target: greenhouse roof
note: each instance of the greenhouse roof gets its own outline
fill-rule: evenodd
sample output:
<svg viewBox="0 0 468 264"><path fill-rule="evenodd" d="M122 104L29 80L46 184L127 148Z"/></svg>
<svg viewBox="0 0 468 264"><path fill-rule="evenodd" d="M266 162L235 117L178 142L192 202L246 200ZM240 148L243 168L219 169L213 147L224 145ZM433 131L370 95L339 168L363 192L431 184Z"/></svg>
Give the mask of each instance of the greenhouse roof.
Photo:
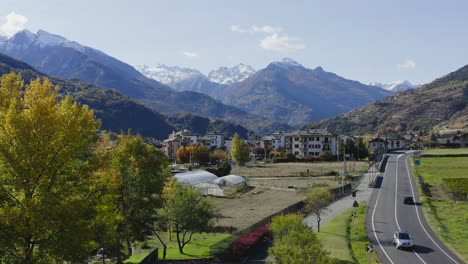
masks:
<svg viewBox="0 0 468 264"><path fill-rule="evenodd" d="M214 174L204 170L199 170L197 171L190 171L182 173L179 173L174 176L179 182L190 185L197 185L195 184L210 182L219 178Z"/></svg>

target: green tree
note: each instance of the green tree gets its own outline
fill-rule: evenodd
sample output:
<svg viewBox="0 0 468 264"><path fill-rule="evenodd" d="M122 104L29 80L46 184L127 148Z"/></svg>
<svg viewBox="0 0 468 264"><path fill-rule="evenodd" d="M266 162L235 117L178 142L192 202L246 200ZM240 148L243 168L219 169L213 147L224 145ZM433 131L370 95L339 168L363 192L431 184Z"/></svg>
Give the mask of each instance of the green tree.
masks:
<svg viewBox="0 0 468 264"><path fill-rule="evenodd" d="M358 160L360 160L364 158L369 156L369 153L368 148L363 138L359 138L357 143L356 150L357 151L356 156Z"/></svg>
<svg viewBox="0 0 468 264"><path fill-rule="evenodd" d="M189 146L187 149L191 152L192 152L193 161L197 162L201 164L205 164L209 162L210 156L209 150L208 150L207 146L193 145L194 146Z"/></svg>
<svg viewBox="0 0 468 264"><path fill-rule="evenodd" d="M0 252L0 263L60 263L64 261L82 261L96 245L92 228L92 223L96 217L96 198L92 190L94 183L91 160L93 147L96 142L100 122L95 119L93 111L76 103L68 95L61 100L57 97L58 87L53 87L50 81L37 79L25 86L21 76L13 73L1 77L0 100Z"/></svg>
<svg viewBox="0 0 468 264"><path fill-rule="evenodd" d="M328 252L324 250L323 246L313 231L304 224L302 215L283 215L272 218L272 223L270 227L272 231L274 241L272 247L268 250L276 259L278 263L287 264L294 264L298 263L311 264L324 264L333 263L329 256Z"/></svg>
<svg viewBox="0 0 468 264"><path fill-rule="evenodd" d="M246 145L244 140L240 138L240 136L236 133L233 138L232 143L232 145L229 153L231 157L236 163L239 166L241 166L246 162L250 160L250 150L248 146Z"/></svg>
<svg viewBox="0 0 468 264"><path fill-rule="evenodd" d="M333 195L328 189L324 188L310 188L307 192L306 197L307 195L306 204L306 208L316 216L317 220L317 231L320 232L320 228L321 214L327 209L328 205L332 203L334 199Z"/></svg>
<svg viewBox="0 0 468 264"><path fill-rule="evenodd" d="M135 136L122 134L118 137L114 147L111 147L109 162L102 173L109 183L109 187L108 192L111 196L114 204L114 210L117 214L119 220L115 229L117 254L120 262L121 258L120 252L124 245L126 246L127 254L132 255L132 246L136 241L143 241L147 239L147 235L154 231L154 225L158 220L156 216L157 210L162 207L163 202L161 196L165 181L170 175L169 166L169 161L162 151L157 149L153 146L146 144L141 136Z"/></svg>
<svg viewBox="0 0 468 264"><path fill-rule="evenodd" d="M195 187L188 185L183 185L172 179L165 187L163 196L164 200L164 207L161 212L168 221L168 226L170 226L175 233L178 244L179 252L183 254L183 249L192 239L193 234L196 233L209 231L218 215L218 213L211 201L201 195Z"/></svg>

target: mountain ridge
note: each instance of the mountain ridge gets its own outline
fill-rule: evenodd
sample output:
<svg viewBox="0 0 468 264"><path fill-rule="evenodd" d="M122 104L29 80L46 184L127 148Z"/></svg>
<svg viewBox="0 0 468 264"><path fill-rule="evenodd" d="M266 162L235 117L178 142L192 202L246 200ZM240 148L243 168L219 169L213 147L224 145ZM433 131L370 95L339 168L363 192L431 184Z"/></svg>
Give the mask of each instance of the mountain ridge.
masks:
<svg viewBox="0 0 468 264"><path fill-rule="evenodd" d="M244 126L261 134L270 133L276 130L287 130L291 127L247 112L236 107L225 105L219 101L204 94L189 91L178 92L166 85L146 77L131 66L99 51L87 48L85 53L71 47L63 46L63 41L56 45L42 47L37 44L37 34L33 40L31 35L22 31L0 45L0 52L7 52L8 55L24 61L35 67L41 72L67 79L80 79L104 88L114 88L120 91L125 95L137 100L158 111L171 115L181 112L189 112L214 119L220 119ZM8 48L10 45L13 49Z"/></svg>
<svg viewBox="0 0 468 264"><path fill-rule="evenodd" d="M403 91L353 111L331 118L310 123L301 128L323 128L328 126L331 131L338 133L349 133L357 135L369 134L390 135L394 135L406 131L421 131L426 134L430 133L434 129L445 127L451 127L455 129L468 129L468 65L458 69L416 89Z"/></svg>

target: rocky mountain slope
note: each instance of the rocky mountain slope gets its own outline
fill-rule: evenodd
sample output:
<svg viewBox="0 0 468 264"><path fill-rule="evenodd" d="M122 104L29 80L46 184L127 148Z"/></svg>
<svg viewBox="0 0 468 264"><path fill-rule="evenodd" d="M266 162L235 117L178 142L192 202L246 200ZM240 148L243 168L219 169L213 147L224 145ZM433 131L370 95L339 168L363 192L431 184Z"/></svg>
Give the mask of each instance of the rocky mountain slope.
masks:
<svg viewBox="0 0 468 264"><path fill-rule="evenodd" d="M420 130L428 134L432 129L445 127L455 129L468 129L468 65L461 68L417 89L400 92L376 102L348 113L324 120L308 124L304 127L318 127L323 128L328 126L329 130L338 133L349 133L357 135L370 134L390 135L409 130Z"/></svg>
<svg viewBox="0 0 468 264"><path fill-rule="evenodd" d="M343 78L333 73L324 71L321 67L314 69L309 69L290 59L286 58L279 62L274 62L243 81L226 89L221 99L224 103L237 106L247 111L294 126L326 118L352 110L376 101L392 94L392 93L383 89Z"/></svg>
<svg viewBox="0 0 468 264"><path fill-rule="evenodd" d="M287 125L272 121L262 117L251 114L232 106L228 106L204 94L191 91L178 92L159 82L146 77L131 66L95 49L83 46L77 43L41 30L34 34L25 30L19 32L9 39L0 42L0 52L21 60L25 61L44 73L68 79L79 79L104 88L114 88L126 95L137 100L158 111L171 115L181 112L189 112L214 119L218 119L239 124L259 133L269 133L276 130L286 130L291 128Z"/></svg>
<svg viewBox="0 0 468 264"><path fill-rule="evenodd" d="M23 62L2 54L0 54L0 76L12 72L20 73L27 83L32 79L40 77L43 78L48 78L55 84L61 86L61 94L68 94L75 98L80 103L89 105L95 112L96 117L102 121L101 129L113 131L117 133L131 129L133 133L138 133L144 136L160 139L166 138L172 131L180 129L186 129L198 131L203 135L208 131L215 130L231 135L238 133L246 137L253 133L241 126L219 120L212 120L202 117L198 117L199 123L184 123L179 121L173 117L168 117L126 96L122 95L119 91L112 89L101 88L80 80L66 80L44 74L36 70L31 66Z"/></svg>

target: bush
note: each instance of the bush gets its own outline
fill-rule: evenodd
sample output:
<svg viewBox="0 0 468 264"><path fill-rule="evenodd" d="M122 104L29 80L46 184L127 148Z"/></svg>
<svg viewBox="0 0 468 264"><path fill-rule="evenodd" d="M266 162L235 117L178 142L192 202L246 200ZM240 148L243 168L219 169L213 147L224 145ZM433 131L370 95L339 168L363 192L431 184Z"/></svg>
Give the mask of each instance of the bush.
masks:
<svg viewBox="0 0 468 264"><path fill-rule="evenodd" d="M207 171L212 173L218 176L219 177L225 176L230 174L232 168L228 161L224 161L219 167L215 169L213 168L208 168L206 169Z"/></svg>
<svg viewBox="0 0 468 264"><path fill-rule="evenodd" d="M255 231L238 238L230 245L230 250L233 256L233 257L238 258L245 256L252 250L268 235L270 231L268 227L265 226L260 228Z"/></svg>
<svg viewBox="0 0 468 264"><path fill-rule="evenodd" d="M467 199L468 187L468 178L443 178L442 181L445 187L448 191L452 197L453 200L465 200Z"/></svg>

